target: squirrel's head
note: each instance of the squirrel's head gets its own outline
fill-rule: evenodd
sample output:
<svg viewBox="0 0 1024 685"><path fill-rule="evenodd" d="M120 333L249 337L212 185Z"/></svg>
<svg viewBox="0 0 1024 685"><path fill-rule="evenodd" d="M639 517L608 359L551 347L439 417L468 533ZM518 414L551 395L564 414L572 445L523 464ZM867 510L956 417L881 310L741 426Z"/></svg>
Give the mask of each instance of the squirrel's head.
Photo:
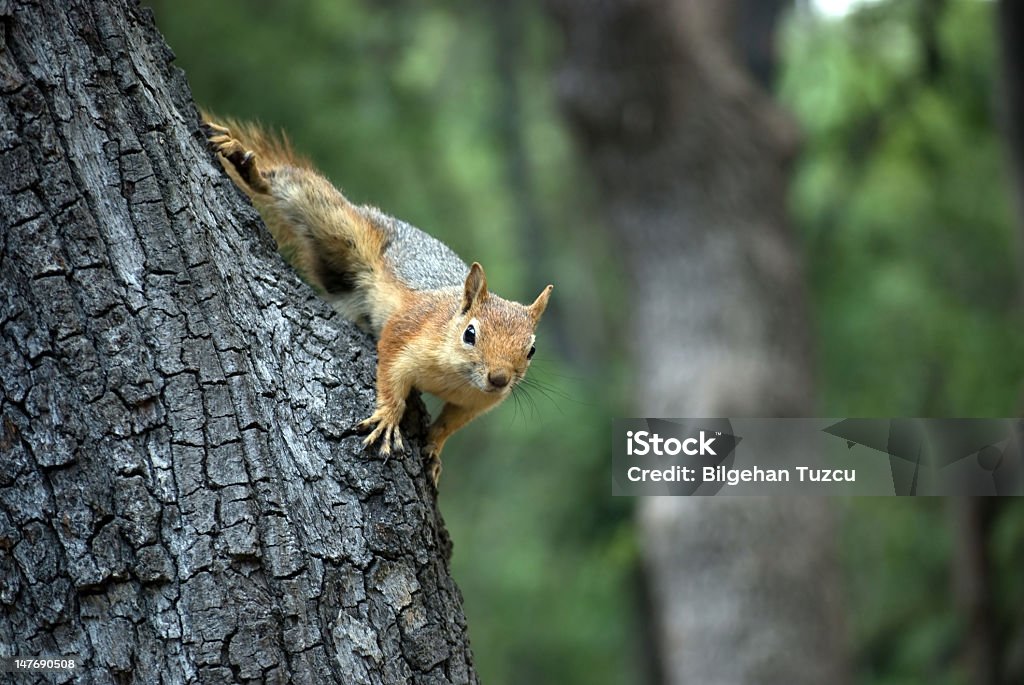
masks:
<svg viewBox="0 0 1024 685"><path fill-rule="evenodd" d="M524 377L535 352L535 329L546 308L553 286L549 284L529 306L509 301L488 292L484 271L479 263L473 263L466 279L460 313L456 318L457 326L453 332L459 339L451 341L461 350L461 355L472 367L470 375L475 386L484 392L506 395Z"/></svg>

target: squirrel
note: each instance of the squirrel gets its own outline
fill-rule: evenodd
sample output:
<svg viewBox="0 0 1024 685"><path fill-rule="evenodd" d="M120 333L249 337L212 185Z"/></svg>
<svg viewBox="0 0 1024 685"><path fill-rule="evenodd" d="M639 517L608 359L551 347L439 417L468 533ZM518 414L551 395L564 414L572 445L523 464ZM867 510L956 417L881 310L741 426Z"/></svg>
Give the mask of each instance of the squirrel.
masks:
<svg viewBox="0 0 1024 685"><path fill-rule="evenodd" d="M250 199L277 242L279 251L340 313L377 338L376 411L353 428L368 448L380 441L379 453L385 457L406 452L399 426L410 390L416 389L438 396L445 404L429 428L424 454L429 461L428 472L436 489L441 470L440 455L447 439L471 420L501 403L524 377L535 353L535 331L554 287L548 284L530 306L506 300L489 291L483 267L477 261L468 267L447 245L418 229L371 206L353 204L304 158L296 154L285 136L272 135L258 125L225 120L218 124L204 112L203 132L231 179Z"/></svg>

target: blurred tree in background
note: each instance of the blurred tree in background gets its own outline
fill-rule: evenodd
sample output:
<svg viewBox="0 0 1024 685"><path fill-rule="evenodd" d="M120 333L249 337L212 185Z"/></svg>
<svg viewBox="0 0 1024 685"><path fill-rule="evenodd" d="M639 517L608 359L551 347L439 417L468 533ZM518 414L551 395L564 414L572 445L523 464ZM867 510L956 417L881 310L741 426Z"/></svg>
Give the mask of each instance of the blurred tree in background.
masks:
<svg viewBox="0 0 1024 685"><path fill-rule="evenodd" d="M485 683L644 683L648 660L634 585L637 556L631 500L609 497L608 418L624 414L635 385L624 354L628 342L642 341L645 332L623 326L633 301L589 176L581 171L552 91L554 65L563 48L557 28L534 3L366 1L158 0L157 21L188 75L197 101L216 112L279 126L355 201L372 203L444 239L463 256L483 262L495 291L521 300L549 281L557 285L530 376L542 385L466 429L449 446L440 500L455 543L454 574L462 589L479 673ZM776 94L795 113L804 137L788 208L802 239L822 416L1008 415L1020 412L1024 358L1019 220L1013 213L1005 148L997 126L1000 95L995 3L976 0L891 0L864 4L842 18L824 18L801 2L782 25ZM954 590L953 562L965 554L956 518L942 501L859 499L845 506L841 545L855 676L861 684L976 682L965 652L973 627ZM1000 682L1024 681L1024 582L1024 506L1003 501L983 526L968 529L990 563L988 624ZM754 51L747 65L763 84L772 85Z"/></svg>
<svg viewBox="0 0 1024 685"><path fill-rule="evenodd" d="M635 335L628 341L632 379L631 414L652 417L808 416L815 413L815 394L802 262L788 217L786 196L797 140L796 127L764 88L774 70L773 39L776 23L787 2L732 0L703 2L548 0L567 42L557 75L557 91L589 171L600 185L600 199L631 278L632 301L622 318ZM640 549L650 594L650 624L662 683L677 685L688 683L786 683L790 685L842 684L848 680L831 500L823 498L733 497L649 497L638 503Z"/></svg>

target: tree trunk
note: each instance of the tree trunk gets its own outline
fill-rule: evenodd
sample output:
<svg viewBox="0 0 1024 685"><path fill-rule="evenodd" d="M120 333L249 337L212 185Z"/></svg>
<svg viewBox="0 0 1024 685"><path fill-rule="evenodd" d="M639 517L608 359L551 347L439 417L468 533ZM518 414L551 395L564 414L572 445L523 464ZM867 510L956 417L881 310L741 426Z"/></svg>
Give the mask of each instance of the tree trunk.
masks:
<svg viewBox="0 0 1024 685"><path fill-rule="evenodd" d="M1024 71L1024 3L1013 0L999 0L997 7L996 24L999 38L1000 70L997 96L1001 106L1001 126L1006 143L1007 157L1010 172L1011 192L1016 205L1019 230L1017 243L1018 263L1024 267L1024 87L1021 76ZM1024 307L1024 279L1020 279L1018 301ZM1017 411L1024 414L1024 388L1021 388Z"/></svg>
<svg viewBox="0 0 1024 685"><path fill-rule="evenodd" d="M998 611L993 611L993 596L997 578L989 547L998 520L1009 513L1002 504L966 501L958 508L959 534L961 608L969 622L983 621L988 632L981 638L976 632L969 633L965 650L976 681L980 683L991 682L1021 682L1024 677L1024 606L1009 612L1008 624L1016 626L1004 636L997 634ZM1024 73L1024 3L1012 0L998 0L996 24L999 37L1000 59L999 98L1001 106L1001 123L1006 143L1012 193L1017 210L1018 234L1018 263L1024 268L1024 85L1020 76ZM1020 391L1017 413L1024 416L1024 386ZM1019 301L1024 307L1024 279L1019 279ZM990 670L989 661L994 662L994 673Z"/></svg>
<svg viewBox="0 0 1024 685"><path fill-rule="evenodd" d="M600 183L600 196L634 282L628 322L636 380L635 413L652 417L797 416L814 414L813 387L800 258L787 227L785 207L789 163L798 144L795 127L742 68L733 43L737 37L760 36L773 26L737 28L737 24L763 14L745 15L734 2L652 0L594 3L583 0L548 0L565 31L566 56L556 82L560 97L586 159ZM665 680L671 683L840 683L846 678L837 600L838 571L833 559L833 529L826 500L806 499L659 497L640 503L640 527ZM762 79L772 73L762 65Z"/></svg>
<svg viewBox="0 0 1024 685"><path fill-rule="evenodd" d="M125 0L0 0L0 389L0 654L27 656L77 655L84 660L87 682L212 682L475 683L460 595L448 573L450 547L418 454L385 462L368 454L344 430L372 411L375 357L373 343L331 312L279 259L262 224L207 152L189 90L147 11ZM422 409L410 413L403 429L418 442L424 429Z"/></svg>
<svg viewBox="0 0 1024 685"><path fill-rule="evenodd" d="M1003 126L1012 172L1013 193L1019 210L1020 223L1024 228L1024 86L1021 82L1021 75L1024 69L1024 5L1013 0L998 0L997 27L1000 41L1001 77L999 81L1003 111Z"/></svg>
<svg viewBox="0 0 1024 685"><path fill-rule="evenodd" d="M965 626L961 657L971 685L997 685L1001 682L1000 669L1001 659L994 594L992 561L989 547L998 509L998 497L957 497L949 500L955 543L955 552L953 560L953 574L956 604Z"/></svg>

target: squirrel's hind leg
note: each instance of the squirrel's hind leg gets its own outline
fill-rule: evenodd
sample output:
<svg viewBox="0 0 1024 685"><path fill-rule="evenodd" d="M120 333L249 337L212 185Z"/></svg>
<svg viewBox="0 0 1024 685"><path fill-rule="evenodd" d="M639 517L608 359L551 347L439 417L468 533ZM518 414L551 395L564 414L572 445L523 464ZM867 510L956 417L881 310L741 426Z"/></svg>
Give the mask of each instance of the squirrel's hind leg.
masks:
<svg viewBox="0 0 1024 685"><path fill-rule="evenodd" d="M260 194L269 194L271 189L256 163L256 153L251 150L247 150L241 142L233 137L229 129L209 122L202 125L208 141L213 150L221 155L231 163L240 178L249 188L252 192Z"/></svg>

